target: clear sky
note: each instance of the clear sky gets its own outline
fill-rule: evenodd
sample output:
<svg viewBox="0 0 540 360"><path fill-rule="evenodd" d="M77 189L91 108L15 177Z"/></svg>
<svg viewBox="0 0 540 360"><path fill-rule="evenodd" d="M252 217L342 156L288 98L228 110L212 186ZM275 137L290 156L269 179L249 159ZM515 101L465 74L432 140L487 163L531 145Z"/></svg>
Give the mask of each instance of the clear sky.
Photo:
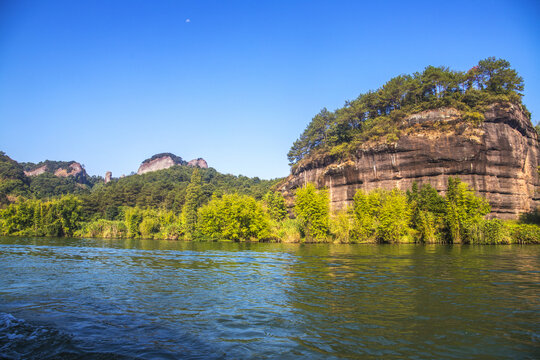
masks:
<svg viewBox="0 0 540 360"><path fill-rule="evenodd" d="M149 1L82 0L50 1L0 0L0 148L16 161L75 160L84 164L91 175L102 175L110 169L115 177L136 171L141 161L156 153L171 152L188 160L201 156L220 172L270 178L286 176L289 171L286 155L293 142L321 108L335 109L369 89L376 89L393 76L420 71L427 65L442 65L465 71L487 56L506 58L525 80L525 103L532 112L534 124L540 119L540 1L323 1L203 1Z"/></svg>

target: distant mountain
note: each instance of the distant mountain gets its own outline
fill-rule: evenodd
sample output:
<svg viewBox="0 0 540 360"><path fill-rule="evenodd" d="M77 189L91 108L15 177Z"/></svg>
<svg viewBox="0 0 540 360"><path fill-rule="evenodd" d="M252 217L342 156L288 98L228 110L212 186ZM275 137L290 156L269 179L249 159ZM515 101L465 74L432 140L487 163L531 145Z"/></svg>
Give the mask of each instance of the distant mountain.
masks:
<svg viewBox="0 0 540 360"><path fill-rule="evenodd" d="M138 176L149 172L167 169L175 165L184 165L197 167L202 168L208 168L207 162L202 158L195 159L188 162L184 161L182 158L171 153L160 153L153 156L149 158L144 160L140 166L137 172Z"/></svg>

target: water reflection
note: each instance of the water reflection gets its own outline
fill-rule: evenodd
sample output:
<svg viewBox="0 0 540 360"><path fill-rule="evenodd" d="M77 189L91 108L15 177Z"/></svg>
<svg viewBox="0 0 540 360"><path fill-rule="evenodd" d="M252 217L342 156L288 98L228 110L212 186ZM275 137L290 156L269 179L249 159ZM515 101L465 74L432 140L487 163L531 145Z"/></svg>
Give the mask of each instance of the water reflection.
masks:
<svg viewBox="0 0 540 360"><path fill-rule="evenodd" d="M71 337L69 351L81 353L103 351L120 356L144 358L168 357L223 358L293 358L306 355L313 358L404 357L432 358L495 357L523 357L535 355L539 337L540 246L501 246L325 245L242 243L210 243L140 240L0 238L0 311L32 323L46 324ZM11 352L9 344L3 345L0 335L0 349Z"/></svg>

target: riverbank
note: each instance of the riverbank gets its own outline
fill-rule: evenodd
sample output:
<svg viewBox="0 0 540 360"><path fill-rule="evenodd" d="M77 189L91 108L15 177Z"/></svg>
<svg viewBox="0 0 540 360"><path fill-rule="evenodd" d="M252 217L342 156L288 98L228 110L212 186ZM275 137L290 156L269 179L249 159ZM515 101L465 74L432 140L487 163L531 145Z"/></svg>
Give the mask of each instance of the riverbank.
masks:
<svg viewBox="0 0 540 360"><path fill-rule="evenodd" d="M473 192L467 185L456 178L450 178L445 195L441 195L427 183L420 187L416 184L408 191L378 189L370 192L357 191L351 207L331 212L327 191L309 184L297 190L293 207L287 207L282 193L269 191L261 201L249 196L236 193L214 196L206 203L201 203L196 184L201 180L195 179L188 185L185 203L181 212L163 209L121 206L113 214L92 212L89 208L90 204L75 196L71 195L48 201L21 199L0 210L0 235L85 237L104 238L137 238L204 241L311 243L432 243L473 244L540 244L540 213L536 211L522 216L519 220L486 219L491 210L487 201Z"/></svg>

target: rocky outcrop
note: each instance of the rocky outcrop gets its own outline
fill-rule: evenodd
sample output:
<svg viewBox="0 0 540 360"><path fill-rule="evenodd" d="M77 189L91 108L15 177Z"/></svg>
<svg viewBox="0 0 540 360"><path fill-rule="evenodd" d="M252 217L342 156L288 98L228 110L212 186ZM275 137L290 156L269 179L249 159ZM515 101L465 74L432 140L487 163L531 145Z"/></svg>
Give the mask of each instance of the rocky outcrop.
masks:
<svg viewBox="0 0 540 360"><path fill-rule="evenodd" d="M81 164L77 163L78 162L73 162L66 168L58 168L54 173L55 176L61 177L76 176L85 172Z"/></svg>
<svg viewBox="0 0 540 360"><path fill-rule="evenodd" d="M137 172L139 175L150 172L169 168L175 165L184 165L188 164L181 158L171 153L160 153L162 154L157 154L148 159L144 160L140 166Z"/></svg>
<svg viewBox="0 0 540 360"><path fill-rule="evenodd" d="M319 188L326 187L329 191L332 208L339 209L351 204L357 189L370 190L378 188L390 189L396 187L404 190L409 189L414 181L430 184L440 192L444 192L449 177L458 177L487 199L492 206L492 217L515 218L521 213L530 211L540 204L540 186L538 170L540 152L538 136L530 121L518 106L508 103L492 104L485 113L485 120L480 126L474 126L462 119L460 113L454 109L444 109L428 111L410 116L404 120L403 125L406 129L395 144L373 144L358 150L346 161L327 156L305 162L293 169L290 175L279 187L287 199L291 199L295 189L309 182L315 183Z"/></svg>
<svg viewBox="0 0 540 360"><path fill-rule="evenodd" d="M44 165L28 171L24 171L24 174L31 177L40 175L46 172L47 171L47 167L48 166Z"/></svg>
<svg viewBox="0 0 540 360"><path fill-rule="evenodd" d="M157 154L146 160L141 164L137 172L140 175L149 172L161 170L169 168L175 165L184 165L202 168L208 168L208 163L202 158L194 159L188 162L184 161L182 158L171 153L160 153L162 154Z"/></svg>
<svg viewBox="0 0 540 360"><path fill-rule="evenodd" d="M191 166L201 168L208 168L208 165L206 161L202 158L199 158L191 160L186 164L189 166Z"/></svg>
<svg viewBox="0 0 540 360"><path fill-rule="evenodd" d="M105 175L104 182L106 184L110 182L112 178L112 173L111 171L107 171Z"/></svg>
<svg viewBox="0 0 540 360"><path fill-rule="evenodd" d="M26 176L38 176L44 173L49 173L53 174L58 177L67 177L71 176L75 178L76 181L82 184L87 183L88 179L88 175L83 167L80 163L73 161L68 162L58 161L53 161L47 160L38 164L28 163L24 163L26 169L24 172Z"/></svg>

